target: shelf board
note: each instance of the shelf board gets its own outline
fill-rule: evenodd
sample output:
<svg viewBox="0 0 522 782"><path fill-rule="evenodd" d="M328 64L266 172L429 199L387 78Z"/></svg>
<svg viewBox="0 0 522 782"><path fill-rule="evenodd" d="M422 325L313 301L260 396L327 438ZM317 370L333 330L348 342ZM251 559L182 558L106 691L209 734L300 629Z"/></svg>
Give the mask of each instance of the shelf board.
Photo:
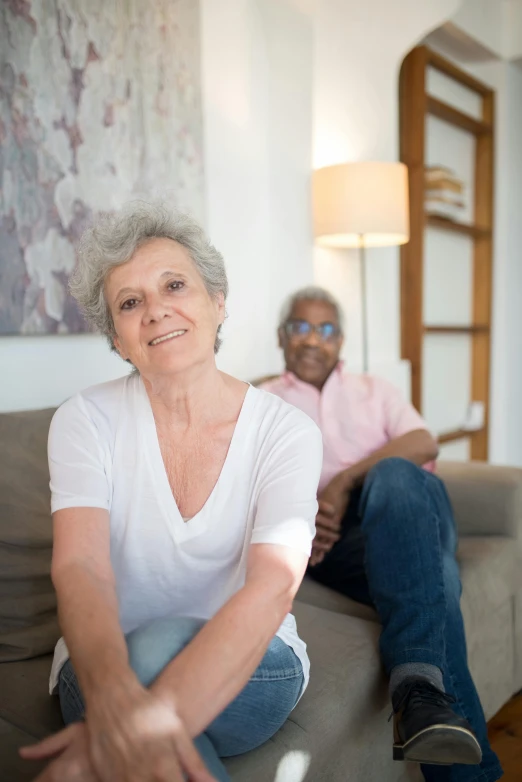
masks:
<svg viewBox="0 0 522 782"><path fill-rule="evenodd" d="M462 112L450 105L432 96L427 96L426 100L428 113L465 130L477 136L479 136L491 133L492 127L490 123L482 120L478 120Z"/></svg>
<svg viewBox="0 0 522 782"><path fill-rule="evenodd" d="M431 334L471 334L484 333L489 334L490 330L489 326L480 324L467 326L459 325L444 325L439 326L431 325L433 326L425 325L424 328L424 333Z"/></svg>
<svg viewBox="0 0 522 782"><path fill-rule="evenodd" d="M469 438L484 431L484 427L480 429L471 431L460 429L444 433L438 435L437 440L439 444L442 444Z"/></svg>
<svg viewBox="0 0 522 782"><path fill-rule="evenodd" d="M491 231L492 230L471 224L463 223L436 215L426 214L425 217L425 222L428 226L466 235L476 238L481 237L486 237L491 235Z"/></svg>
<svg viewBox="0 0 522 782"><path fill-rule="evenodd" d="M482 83L467 73L463 71L440 55L434 51L426 48L427 59L427 63L437 70L441 72L475 92L483 96L487 96L491 94L492 90Z"/></svg>

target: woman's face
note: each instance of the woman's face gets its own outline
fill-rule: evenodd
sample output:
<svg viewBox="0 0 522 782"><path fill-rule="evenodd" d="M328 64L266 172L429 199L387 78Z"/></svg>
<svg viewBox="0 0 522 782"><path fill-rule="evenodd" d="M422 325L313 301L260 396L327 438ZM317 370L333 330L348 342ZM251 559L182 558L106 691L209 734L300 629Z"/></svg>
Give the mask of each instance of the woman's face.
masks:
<svg viewBox="0 0 522 782"><path fill-rule="evenodd" d="M142 375L179 372L213 359L215 339L218 327L225 319L224 298L221 293L216 300L211 298L199 273L185 248L173 240L160 238L151 240L139 248L129 262L115 268L105 280L105 296L112 315L116 334L114 344L123 359L129 359Z"/></svg>

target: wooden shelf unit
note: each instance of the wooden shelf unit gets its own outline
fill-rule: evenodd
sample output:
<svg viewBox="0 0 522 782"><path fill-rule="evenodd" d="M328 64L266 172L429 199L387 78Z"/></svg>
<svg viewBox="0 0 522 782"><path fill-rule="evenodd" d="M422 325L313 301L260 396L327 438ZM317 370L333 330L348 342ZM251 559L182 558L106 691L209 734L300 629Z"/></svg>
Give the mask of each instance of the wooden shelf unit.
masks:
<svg viewBox="0 0 522 782"><path fill-rule="evenodd" d="M485 409L485 426L478 432L459 430L441 435L438 442L450 442L467 438L471 439L471 455L473 459L486 460L488 456L488 428L489 406L493 207L494 91L427 47L422 46L414 49L403 61L400 78L400 158L409 167L410 201L410 242L401 247L401 341L402 357L410 361L412 376L412 402L421 412L423 366L422 365L424 334L469 334L472 341L471 396L473 401L483 401ZM424 213L426 147L425 128L427 115L432 115L473 135L475 139L475 188L474 215L472 225ZM423 322L423 274L424 234L427 227L469 236L473 242L473 264L472 325L468 327L454 326L430 326ZM482 109L479 120L428 94L427 89L427 70L432 67L480 96Z"/></svg>
<svg viewBox="0 0 522 782"><path fill-rule="evenodd" d="M426 225L439 229L467 235L473 237L487 236L491 235L491 230L479 226L456 221L436 215L426 214L425 217L425 221Z"/></svg>
<svg viewBox="0 0 522 782"><path fill-rule="evenodd" d="M480 121L460 111L449 104L427 95L426 100L428 113L473 134L477 136L491 132L492 128L491 124L486 121Z"/></svg>
<svg viewBox="0 0 522 782"><path fill-rule="evenodd" d="M483 429L470 431L463 429L460 429L448 432L439 434L437 440L439 444L443 444L467 438L473 437L483 432Z"/></svg>
<svg viewBox="0 0 522 782"><path fill-rule="evenodd" d="M424 325L424 334L468 334L489 333L490 329L488 325L477 325L466 326L462 325Z"/></svg>

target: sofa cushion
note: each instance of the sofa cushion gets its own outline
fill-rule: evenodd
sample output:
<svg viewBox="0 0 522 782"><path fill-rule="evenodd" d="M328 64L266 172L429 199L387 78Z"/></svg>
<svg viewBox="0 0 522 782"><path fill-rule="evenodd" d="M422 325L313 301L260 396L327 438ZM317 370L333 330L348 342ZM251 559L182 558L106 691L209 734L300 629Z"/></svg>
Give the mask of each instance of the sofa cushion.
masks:
<svg viewBox="0 0 522 782"><path fill-rule="evenodd" d="M487 717L492 716L513 694L516 688L513 676L515 665L515 631L513 621L514 596L518 580L519 557L516 545L507 537L462 537L459 548L459 559L463 589L461 604L466 631L469 665Z"/></svg>
<svg viewBox="0 0 522 782"><path fill-rule="evenodd" d="M270 741L247 755L227 759L226 764L233 782L247 782L269 780L276 782L331 782L335 780L382 780L388 782L417 781L421 779L417 764L395 763L392 758L392 727L388 720L390 708L386 682L381 666L378 650L379 627L376 623L296 602L294 609L299 634L307 643L312 673L308 688L285 724Z"/></svg>
<svg viewBox="0 0 522 782"><path fill-rule="evenodd" d="M52 655L47 655L23 661L4 663L0 663L0 717L17 725L25 731L35 737L43 737L51 732L59 730L63 727L58 698L54 696L50 696L48 684L52 660Z"/></svg>
<svg viewBox="0 0 522 782"><path fill-rule="evenodd" d="M415 765L394 763L391 750L392 738L391 726L387 721L390 708L386 683L381 668L377 646L379 628L376 623L296 603L294 609L299 631L308 645L313 673L308 689L285 725L270 741L257 750L239 757L226 760L233 781L272 780L276 782L301 782L305 779L324 782L350 777L356 779L382 779L388 782L417 782L420 778ZM23 782L35 779L35 768L17 757L18 748L61 727L58 699L48 695L47 686L51 659L50 655L21 662L0 664L0 780L4 769L10 770L5 780Z"/></svg>
<svg viewBox="0 0 522 782"><path fill-rule="evenodd" d="M358 617L369 620L378 621L378 616L376 612L373 608L357 602L315 581L306 575L297 593L296 600L303 603L354 617Z"/></svg>
<svg viewBox="0 0 522 782"><path fill-rule="evenodd" d="M501 606L519 590L520 574L517 565L519 560L517 549L509 538L490 536L476 537L462 537L459 542L458 558L463 586L462 606L466 616L468 632L480 631L484 625L485 618L484 614ZM374 621L378 621L378 616L374 609L359 603L305 576L297 595L297 601L347 615Z"/></svg>
<svg viewBox="0 0 522 782"><path fill-rule="evenodd" d="M517 548L510 539L505 537L487 536L483 537L464 537L459 540L458 558L463 588L462 606L467 622L468 632L480 631L484 624L485 614L493 611L515 595L518 587L519 574L518 569L519 556Z"/></svg>
<svg viewBox="0 0 522 782"><path fill-rule="evenodd" d="M32 782L44 768L47 763L22 760L18 752L21 747L30 745L35 742L35 738L16 726L9 723L0 718L0 746L1 750L0 763L0 779L4 782Z"/></svg>
<svg viewBox="0 0 522 782"><path fill-rule="evenodd" d="M460 534L483 536L489 535L506 536L519 539L521 534L520 519L522 504L522 471L517 468L495 466L481 462L454 462L440 461L437 465L437 474L444 482L449 493Z"/></svg>
<svg viewBox="0 0 522 782"><path fill-rule="evenodd" d="M307 644L312 666L312 674L308 690L290 718L270 742L249 755L229 759L226 763L234 782L265 778L290 782L302 782L305 778L320 782L342 778L347 768L354 779L385 779L390 782L420 779L416 765L393 763L391 756L391 728L386 721L389 710L386 682L381 669L378 651L379 624L351 614L361 612L375 616L372 611L306 578L294 607L299 632ZM498 668L506 669L508 688L512 667L512 641L504 638L503 629L510 629L510 589L513 555L509 539L491 538L463 539L460 552L464 593L463 603L470 640L470 660L488 715L508 696L504 691L497 697L500 681ZM60 728L61 722L57 699L48 695L47 687L51 656L0 665L0 718L22 728L25 734L10 727L2 738L2 752L7 752L12 767L21 773L12 779L32 779L31 775L24 776L26 766L16 758L16 748L26 742L29 736L39 737ZM329 606L332 610L304 604L303 600ZM503 657L497 647L497 637L503 648ZM483 690L489 682L492 692ZM496 676L491 678L491 670L497 670Z"/></svg>
<svg viewBox="0 0 522 782"><path fill-rule="evenodd" d="M59 636L56 614L56 600L50 577L52 542L52 524L50 508L49 478L46 452L48 431L54 409L18 413L0 414L0 662L20 660L50 652Z"/></svg>

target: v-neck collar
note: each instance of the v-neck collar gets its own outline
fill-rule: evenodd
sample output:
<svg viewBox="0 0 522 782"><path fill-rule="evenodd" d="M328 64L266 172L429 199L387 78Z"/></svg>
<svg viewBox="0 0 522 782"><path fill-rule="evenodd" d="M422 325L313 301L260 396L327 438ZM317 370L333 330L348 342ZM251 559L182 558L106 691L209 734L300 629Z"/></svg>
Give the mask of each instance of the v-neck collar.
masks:
<svg viewBox="0 0 522 782"><path fill-rule="evenodd" d="M158 495L159 504L169 529L175 540L188 540L203 533L215 517L211 510L218 502L220 495L227 491L233 474L233 465L237 463L236 452L240 452L246 441L244 434L250 418L249 414L255 402L256 390L252 385L247 389L224 462L214 487L202 508L187 523L183 519L171 489L162 455L156 426L150 400L141 377L138 377L139 424L143 434L144 449Z"/></svg>

